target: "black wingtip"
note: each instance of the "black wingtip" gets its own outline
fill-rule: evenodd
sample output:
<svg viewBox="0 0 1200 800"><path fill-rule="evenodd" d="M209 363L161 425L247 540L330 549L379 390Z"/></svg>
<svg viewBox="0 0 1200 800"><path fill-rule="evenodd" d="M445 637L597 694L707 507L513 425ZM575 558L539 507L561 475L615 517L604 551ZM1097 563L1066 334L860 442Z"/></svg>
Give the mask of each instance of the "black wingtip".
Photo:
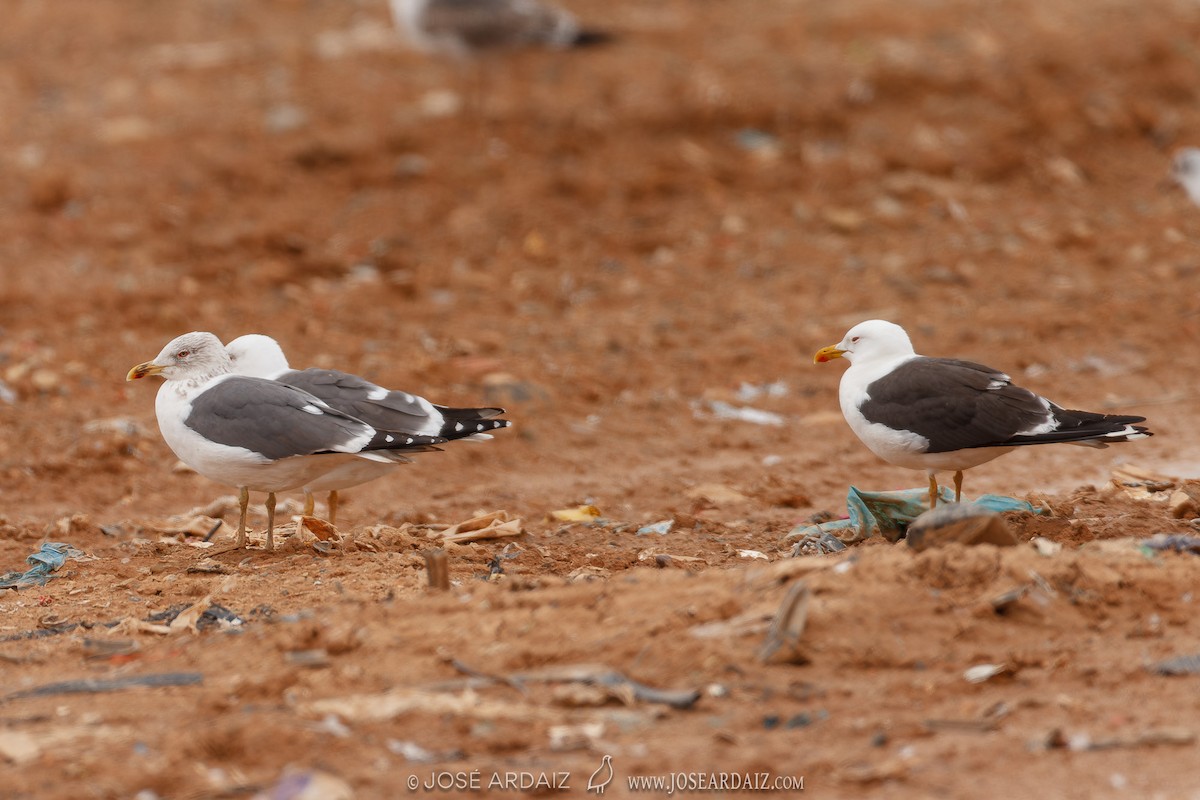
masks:
<svg viewBox="0 0 1200 800"><path fill-rule="evenodd" d="M477 418L466 420L447 420L439 434L449 440L469 438L481 434L485 434L496 429L509 427L512 423L508 420L502 419L484 419Z"/></svg>

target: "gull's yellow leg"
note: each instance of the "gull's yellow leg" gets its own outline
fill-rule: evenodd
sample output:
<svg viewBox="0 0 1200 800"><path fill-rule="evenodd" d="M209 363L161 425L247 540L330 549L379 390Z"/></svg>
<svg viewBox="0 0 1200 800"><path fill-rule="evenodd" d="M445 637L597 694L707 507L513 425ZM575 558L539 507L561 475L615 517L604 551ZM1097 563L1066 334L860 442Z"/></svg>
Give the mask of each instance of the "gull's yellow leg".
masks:
<svg viewBox="0 0 1200 800"><path fill-rule="evenodd" d="M273 550L273 530L276 506L276 496L274 492L268 493L266 505L268 518L268 527L266 548L269 552Z"/></svg>
<svg viewBox="0 0 1200 800"><path fill-rule="evenodd" d="M238 530L235 545L239 549L246 546L246 524L249 496L248 488L240 487L239 494L239 501L240 513Z"/></svg>
<svg viewBox="0 0 1200 800"><path fill-rule="evenodd" d="M332 525L336 525L336 515L338 504L338 492L335 490L328 493L328 522Z"/></svg>
<svg viewBox="0 0 1200 800"><path fill-rule="evenodd" d="M961 489L963 477L963 471L959 470L954 474L955 492L955 502L957 503L961 501Z"/></svg>
<svg viewBox="0 0 1200 800"><path fill-rule="evenodd" d="M305 498L303 516L314 516L315 500L312 492L306 489L304 492Z"/></svg>
<svg viewBox="0 0 1200 800"><path fill-rule="evenodd" d="M939 490L938 484L934 474L930 472L929 479L929 508L932 509L936 507Z"/></svg>

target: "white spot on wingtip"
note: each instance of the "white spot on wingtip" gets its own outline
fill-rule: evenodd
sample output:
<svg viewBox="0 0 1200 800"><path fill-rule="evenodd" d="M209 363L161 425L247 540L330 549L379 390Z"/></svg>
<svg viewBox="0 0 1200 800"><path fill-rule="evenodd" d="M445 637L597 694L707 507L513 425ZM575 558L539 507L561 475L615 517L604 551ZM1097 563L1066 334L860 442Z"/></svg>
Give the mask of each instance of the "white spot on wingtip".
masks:
<svg viewBox="0 0 1200 800"><path fill-rule="evenodd" d="M306 412L315 415L323 415L325 412L320 408L314 405L310 404L306 404L301 407L301 409Z"/></svg>
<svg viewBox="0 0 1200 800"><path fill-rule="evenodd" d="M458 422L455 426L455 431L461 431L465 428L462 422Z"/></svg>
<svg viewBox="0 0 1200 800"><path fill-rule="evenodd" d="M390 443L394 441L394 437L392 435L388 435L384 438L386 442Z"/></svg>

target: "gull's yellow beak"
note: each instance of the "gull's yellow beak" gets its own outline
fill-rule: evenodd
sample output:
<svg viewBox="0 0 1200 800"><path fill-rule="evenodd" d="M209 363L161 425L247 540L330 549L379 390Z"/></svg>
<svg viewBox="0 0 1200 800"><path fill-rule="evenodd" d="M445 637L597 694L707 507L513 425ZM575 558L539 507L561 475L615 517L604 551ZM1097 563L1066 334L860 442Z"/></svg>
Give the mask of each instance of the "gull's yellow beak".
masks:
<svg viewBox="0 0 1200 800"><path fill-rule="evenodd" d="M127 374L127 381L130 381L143 378L150 375L157 375L161 374L164 368L151 362L144 362L133 367Z"/></svg>
<svg viewBox="0 0 1200 800"><path fill-rule="evenodd" d="M845 351L840 349L834 345L830 345L817 351L814 357L814 363L824 363L834 359L841 358Z"/></svg>

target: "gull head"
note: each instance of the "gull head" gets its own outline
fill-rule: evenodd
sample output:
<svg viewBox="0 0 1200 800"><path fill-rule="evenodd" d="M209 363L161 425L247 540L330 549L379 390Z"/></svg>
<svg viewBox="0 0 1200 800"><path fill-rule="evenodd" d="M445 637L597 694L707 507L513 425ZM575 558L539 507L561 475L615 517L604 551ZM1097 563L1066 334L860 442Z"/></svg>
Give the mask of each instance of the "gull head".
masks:
<svg viewBox="0 0 1200 800"><path fill-rule="evenodd" d="M167 344L153 360L135 366L127 373L127 380L134 380L158 374L167 380L191 380L231 372L230 358L221 342L215 335L205 332L190 332L177 337Z"/></svg>
<svg viewBox="0 0 1200 800"><path fill-rule="evenodd" d="M913 355L914 351L908 335L899 325L883 320L869 320L858 324L851 328L839 343L822 348L814 356L814 363L822 363L839 358L844 358L852 363L856 361L864 361Z"/></svg>
<svg viewBox="0 0 1200 800"><path fill-rule="evenodd" d="M236 374L254 377L269 377L289 369L288 361L281 347L275 339L262 334L247 334L234 339L225 348L232 362L232 371Z"/></svg>

